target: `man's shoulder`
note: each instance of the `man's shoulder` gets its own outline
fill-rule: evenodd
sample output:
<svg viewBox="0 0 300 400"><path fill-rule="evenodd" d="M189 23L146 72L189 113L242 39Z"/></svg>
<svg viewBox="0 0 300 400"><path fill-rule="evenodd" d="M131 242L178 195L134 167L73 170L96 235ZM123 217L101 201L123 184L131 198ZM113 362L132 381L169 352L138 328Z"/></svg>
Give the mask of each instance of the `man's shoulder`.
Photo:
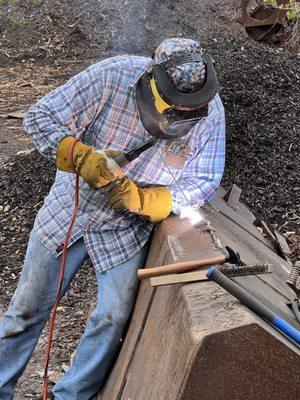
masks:
<svg viewBox="0 0 300 400"><path fill-rule="evenodd" d="M210 101L209 106L209 115L211 119L215 118L219 118L218 117L222 119L224 118L224 108L220 95L217 93L214 98Z"/></svg>
<svg viewBox="0 0 300 400"><path fill-rule="evenodd" d="M146 57L127 55L122 55L105 59L97 63L91 65L86 71L93 76L97 77L97 80L102 75L104 82L108 82L111 85L118 85L119 88L121 84L128 85L135 84L137 78L139 77L151 62L151 59Z"/></svg>
<svg viewBox="0 0 300 400"><path fill-rule="evenodd" d="M124 70L128 71L128 69L135 70L144 70L151 61L151 59L146 57L130 55L121 55L116 57L107 58L91 66L93 68L100 68L107 71L118 70Z"/></svg>
<svg viewBox="0 0 300 400"><path fill-rule="evenodd" d="M151 61L151 59L147 57L132 55L119 55L121 56L117 56L107 59L107 61L109 61L114 65L118 66L120 68L135 68L146 67Z"/></svg>

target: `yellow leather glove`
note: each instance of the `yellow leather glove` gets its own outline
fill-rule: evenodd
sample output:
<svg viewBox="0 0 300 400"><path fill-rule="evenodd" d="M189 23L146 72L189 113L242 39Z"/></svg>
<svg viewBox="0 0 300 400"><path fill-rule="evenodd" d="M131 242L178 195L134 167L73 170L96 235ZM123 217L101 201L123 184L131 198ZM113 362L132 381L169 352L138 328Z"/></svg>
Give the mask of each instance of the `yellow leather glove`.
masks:
<svg viewBox="0 0 300 400"><path fill-rule="evenodd" d="M56 164L58 169L67 172L74 172L72 165L72 161L75 169L90 187L96 189L116 180L122 178L124 174L119 166L115 163L111 157L118 153L117 151L107 150L109 151L96 151L90 146L85 145L80 141L75 144L73 151L73 155L70 154L71 147L75 139L73 136L67 136L58 144L56 159Z"/></svg>
<svg viewBox="0 0 300 400"><path fill-rule="evenodd" d="M125 209L144 217L155 223L165 219L170 214L172 207L172 200L170 192L167 187L154 187L141 189L130 180L126 178L123 178L122 182L111 189L109 193L109 203L112 208L119 209Z"/></svg>

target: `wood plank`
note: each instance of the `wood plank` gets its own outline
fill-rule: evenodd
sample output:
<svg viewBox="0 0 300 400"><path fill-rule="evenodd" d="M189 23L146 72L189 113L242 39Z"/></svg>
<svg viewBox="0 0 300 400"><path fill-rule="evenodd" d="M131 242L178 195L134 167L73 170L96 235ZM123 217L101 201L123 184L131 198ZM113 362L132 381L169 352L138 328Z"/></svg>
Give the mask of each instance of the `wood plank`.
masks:
<svg viewBox="0 0 300 400"><path fill-rule="evenodd" d="M162 276L150 278L150 283L152 287L159 286L169 285L174 284L186 283L200 281L204 281L209 279L206 276L206 271L207 273L208 269L203 269L205 270L198 271L188 272L190 273L175 274Z"/></svg>

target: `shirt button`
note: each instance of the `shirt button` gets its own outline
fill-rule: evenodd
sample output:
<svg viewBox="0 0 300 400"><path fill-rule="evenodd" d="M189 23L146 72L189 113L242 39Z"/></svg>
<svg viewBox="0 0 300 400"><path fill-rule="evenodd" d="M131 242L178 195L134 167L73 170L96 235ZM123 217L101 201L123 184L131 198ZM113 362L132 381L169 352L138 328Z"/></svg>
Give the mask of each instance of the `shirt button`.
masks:
<svg viewBox="0 0 300 400"><path fill-rule="evenodd" d="M57 247L56 252L58 253L62 252L64 245L65 244L61 244L61 245Z"/></svg>

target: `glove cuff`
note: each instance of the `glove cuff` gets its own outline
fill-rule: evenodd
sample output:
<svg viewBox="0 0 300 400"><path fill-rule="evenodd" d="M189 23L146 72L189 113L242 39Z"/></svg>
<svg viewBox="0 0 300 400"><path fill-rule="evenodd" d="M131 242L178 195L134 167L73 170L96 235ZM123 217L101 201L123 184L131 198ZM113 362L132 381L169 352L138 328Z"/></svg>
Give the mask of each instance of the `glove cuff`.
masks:
<svg viewBox="0 0 300 400"><path fill-rule="evenodd" d="M147 218L152 222L155 223L159 222L168 217L172 209L172 199L170 191L167 187L153 187L151 188L139 189L139 193L141 202L141 211L139 214Z"/></svg>
<svg viewBox="0 0 300 400"><path fill-rule="evenodd" d="M67 172L76 172L75 166L73 160L73 155L75 147L76 144L80 142L81 144L80 140L72 136L67 136L61 140L58 146L56 156L56 164L58 169Z"/></svg>

